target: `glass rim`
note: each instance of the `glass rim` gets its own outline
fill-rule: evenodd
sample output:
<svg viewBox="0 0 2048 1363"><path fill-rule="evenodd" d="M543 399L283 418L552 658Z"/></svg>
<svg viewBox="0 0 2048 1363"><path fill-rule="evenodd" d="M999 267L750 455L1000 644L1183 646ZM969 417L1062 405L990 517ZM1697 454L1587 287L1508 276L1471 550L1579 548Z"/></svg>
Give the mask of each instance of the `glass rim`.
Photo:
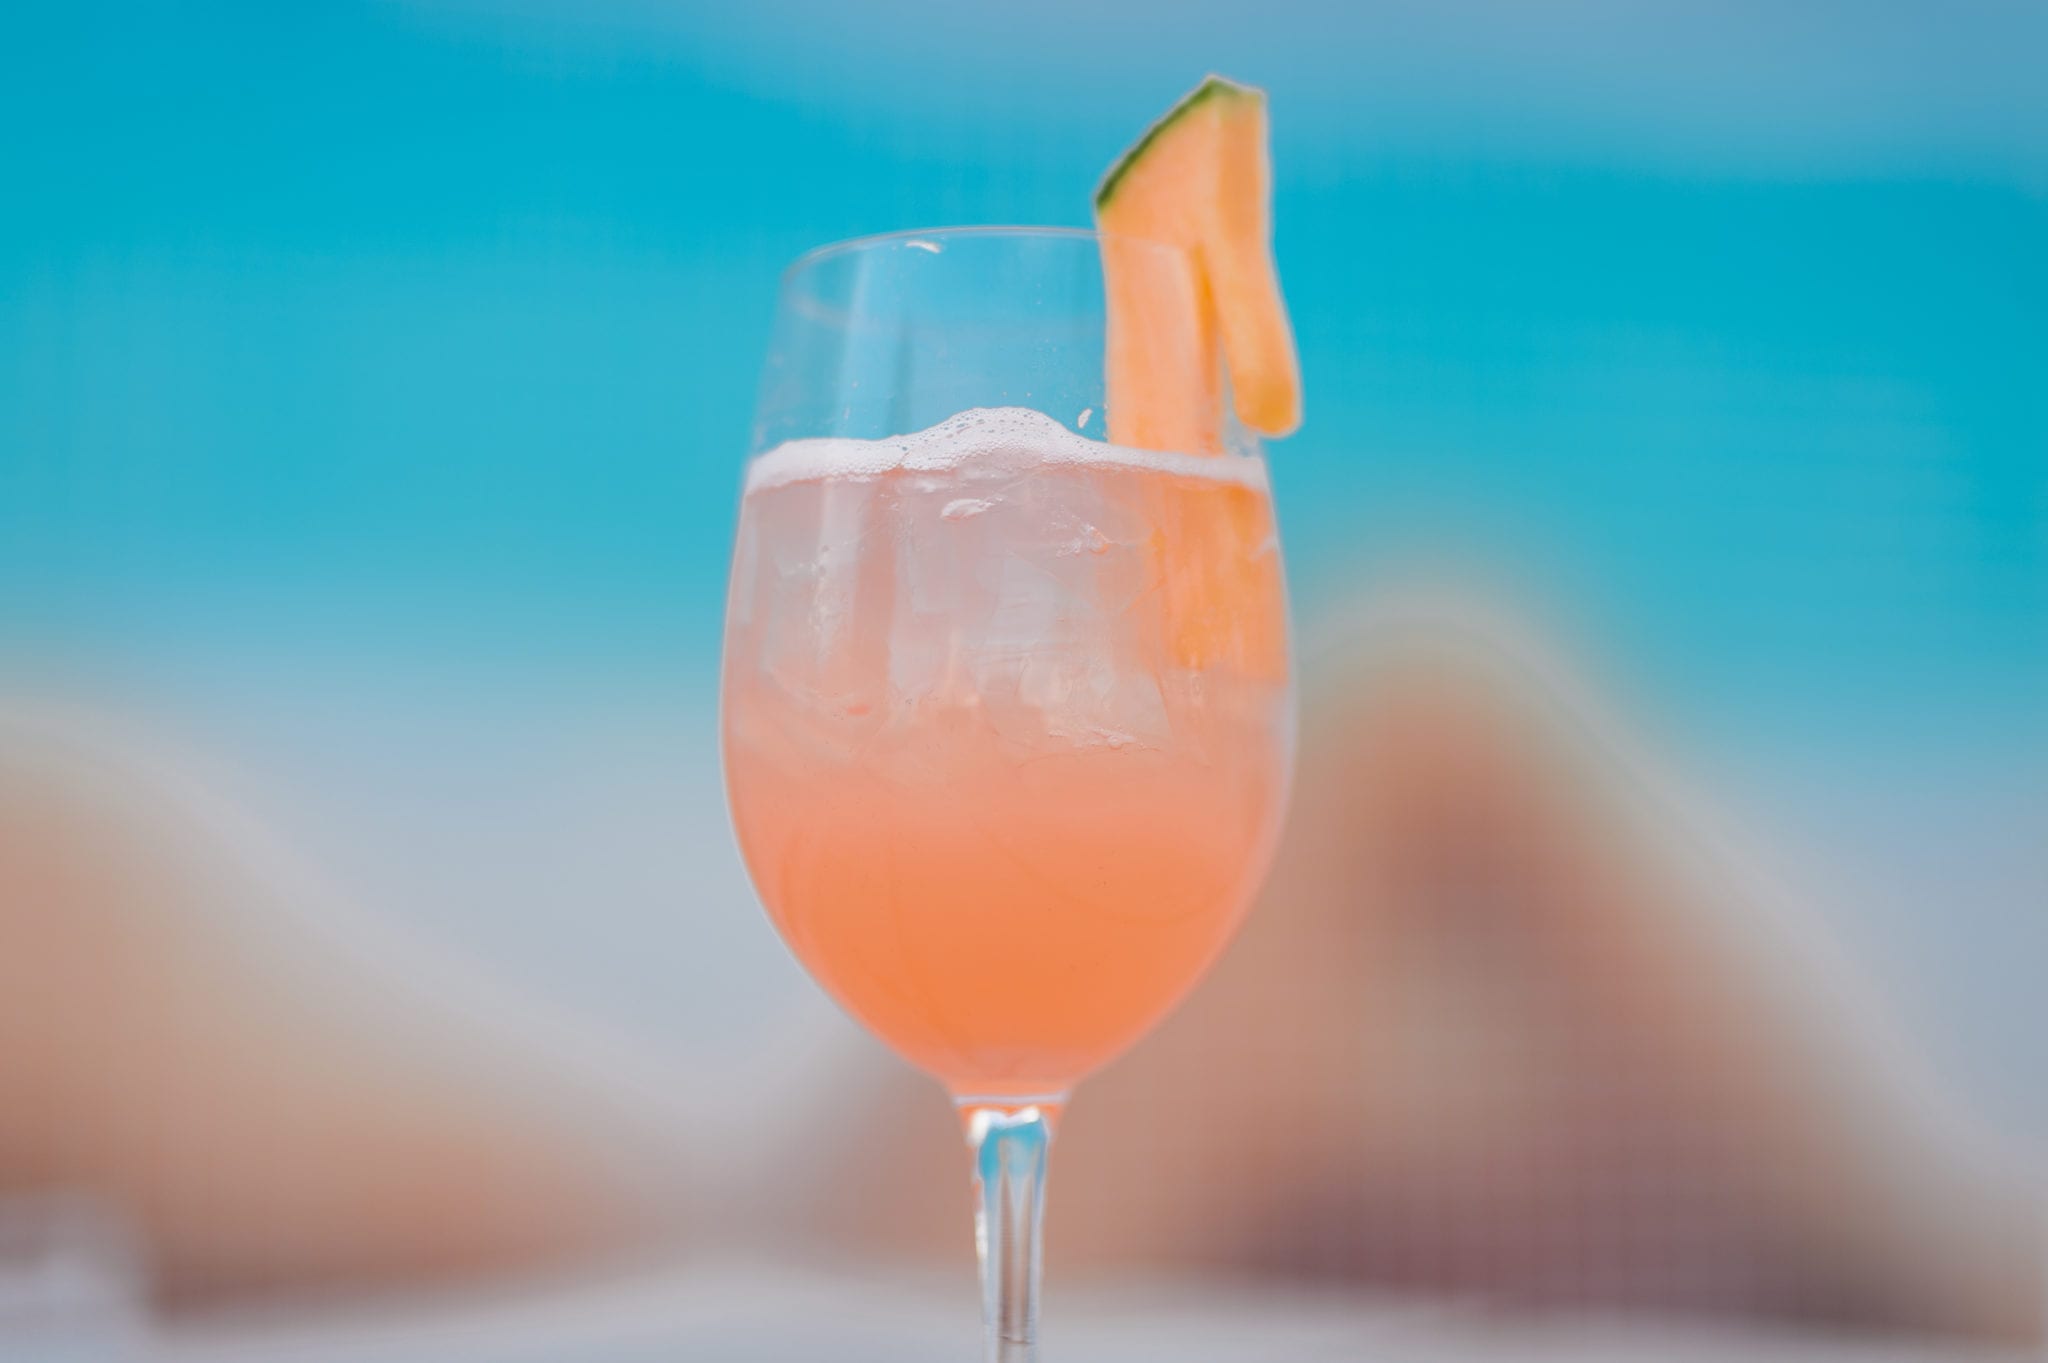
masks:
<svg viewBox="0 0 2048 1363"><path fill-rule="evenodd" d="M883 247L964 238L997 238L1087 241L1097 243L1108 240L1133 244L1185 257L1186 248L1164 240L1082 227L1021 224L986 224L901 229L872 233L825 243L802 252L785 266L779 278L785 286L804 272L826 261Z"/></svg>

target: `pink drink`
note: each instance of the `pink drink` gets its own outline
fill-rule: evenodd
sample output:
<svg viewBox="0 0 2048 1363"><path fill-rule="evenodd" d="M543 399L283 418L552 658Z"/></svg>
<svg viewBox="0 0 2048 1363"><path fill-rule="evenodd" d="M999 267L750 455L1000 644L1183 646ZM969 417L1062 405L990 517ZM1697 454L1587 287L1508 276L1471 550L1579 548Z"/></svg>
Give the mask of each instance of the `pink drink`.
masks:
<svg viewBox="0 0 2048 1363"><path fill-rule="evenodd" d="M725 766L737 831L759 892L793 951L854 1016L960 1095L1055 1095L1129 1045L1178 1002L1229 938L1265 870L1285 799L1292 739L1282 580L1262 462L1242 456L1191 457L1125 450L1080 438L1033 411L971 411L916 436L886 442L792 441L750 466L732 577L724 676Z"/></svg>

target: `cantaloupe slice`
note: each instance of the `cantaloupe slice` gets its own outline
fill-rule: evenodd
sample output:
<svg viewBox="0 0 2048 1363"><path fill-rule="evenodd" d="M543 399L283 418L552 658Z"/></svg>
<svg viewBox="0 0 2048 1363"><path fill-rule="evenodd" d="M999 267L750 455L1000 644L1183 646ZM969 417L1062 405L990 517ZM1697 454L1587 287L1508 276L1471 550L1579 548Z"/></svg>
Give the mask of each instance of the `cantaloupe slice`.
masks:
<svg viewBox="0 0 2048 1363"><path fill-rule="evenodd" d="M1294 346L1270 251L1270 193L1265 96L1258 90L1212 75L1157 122L1105 177L1095 198L1107 297L1106 406L1109 439L1118 444L1196 454L1222 454L1225 442L1221 356L1227 363L1231 391L1241 423L1260 434L1284 435L1300 424L1301 394ZM1259 491L1156 480L1145 487L1166 655L1174 667L1277 679L1287 668L1284 598L1269 499Z"/></svg>
<svg viewBox="0 0 2048 1363"><path fill-rule="evenodd" d="M1301 416L1301 387L1293 339L1271 254L1268 137L1265 92L1212 75L1171 109L1113 166L1094 196L1097 224L1105 235L1103 251L1109 320L1106 403L1112 441L1190 453L1216 453L1222 446L1222 409L1214 358L1219 337L1235 408L1245 427L1275 437L1295 430ZM1182 247L1185 261L1140 246L1142 240Z"/></svg>

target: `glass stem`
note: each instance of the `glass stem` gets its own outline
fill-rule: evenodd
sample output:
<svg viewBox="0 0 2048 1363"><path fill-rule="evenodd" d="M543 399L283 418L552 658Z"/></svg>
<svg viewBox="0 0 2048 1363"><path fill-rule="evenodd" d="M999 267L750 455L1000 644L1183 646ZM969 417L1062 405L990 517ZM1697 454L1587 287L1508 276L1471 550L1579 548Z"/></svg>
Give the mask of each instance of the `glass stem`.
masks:
<svg viewBox="0 0 2048 1363"><path fill-rule="evenodd" d="M985 1356L989 1363L1036 1363L1044 1185L1052 1117L1059 1110L1056 1098L1042 1105L962 1103L961 1110L975 1159L977 1246L983 1279Z"/></svg>

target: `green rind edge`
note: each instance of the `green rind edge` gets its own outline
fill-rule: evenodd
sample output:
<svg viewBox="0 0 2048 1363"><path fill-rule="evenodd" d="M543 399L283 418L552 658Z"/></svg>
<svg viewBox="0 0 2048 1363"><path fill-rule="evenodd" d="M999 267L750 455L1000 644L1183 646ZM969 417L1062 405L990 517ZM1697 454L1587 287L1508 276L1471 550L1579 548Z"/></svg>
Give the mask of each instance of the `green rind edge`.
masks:
<svg viewBox="0 0 2048 1363"><path fill-rule="evenodd" d="M1263 90L1212 73L1149 127L1141 137L1112 165L1095 191L1093 203L1097 213L1107 207L1128 171L1141 160L1150 147L1189 113L1212 99L1222 97L1263 99Z"/></svg>

